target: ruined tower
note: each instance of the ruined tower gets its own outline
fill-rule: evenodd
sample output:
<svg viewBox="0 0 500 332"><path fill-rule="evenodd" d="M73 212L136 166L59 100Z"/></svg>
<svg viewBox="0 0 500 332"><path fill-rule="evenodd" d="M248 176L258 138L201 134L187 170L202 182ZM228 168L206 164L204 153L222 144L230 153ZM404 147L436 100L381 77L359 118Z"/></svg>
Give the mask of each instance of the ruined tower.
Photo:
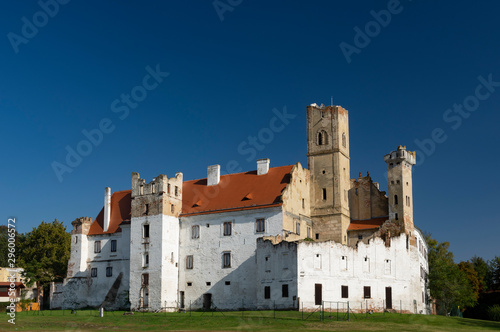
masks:
<svg viewBox="0 0 500 332"><path fill-rule="evenodd" d="M343 244L347 244L347 231L350 221L348 194L350 187L349 129L348 120L348 111L339 106L319 106L313 104L307 107L308 167L311 173L311 217L313 221L313 229L315 240L333 240Z"/></svg>
<svg viewBox="0 0 500 332"><path fill-rule="evenodd" d="M132 173L131 214L130 275L130 287L129 298L132 309L143 308L159 309L165 307L176 307L178 284L178 270L179 216L182 206L182 193L183 177L182 173L177 173L175 177L169 178L165 175L160 175L147 184L136 172Z"/></svg>
<svg viewBox="0 0 500 332"><path fill-rule="evenodd" d="M393 151L383 157L388 167L388 191L389 213L389 219L394 222L399 223L401 227L401 231L409 235L410 242L413 243L414 233L413 214L412 176L412 166L416 163L415 152L407 151L405 146L399 146L396 151Z"/></svg>

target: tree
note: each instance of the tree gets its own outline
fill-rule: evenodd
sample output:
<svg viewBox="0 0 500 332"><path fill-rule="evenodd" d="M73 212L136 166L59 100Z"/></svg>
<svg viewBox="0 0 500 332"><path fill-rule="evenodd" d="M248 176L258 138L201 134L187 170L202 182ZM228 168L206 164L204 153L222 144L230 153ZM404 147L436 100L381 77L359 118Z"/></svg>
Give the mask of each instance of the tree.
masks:
<svg viewBox="0 0 500 332"><path fill-rule="evenodd" d="M474 292L465 273L459 269L458 265L454 263L452 252L449 251L449 242L439 242L431 238L430 233L425 236L429 249L428 253L429 271L429 286L431 297L433 297L444 310L446 313L451 309L453 305L457 305L463 308L473 306L476 302Z"/></svg>
<svg viewBox="0 0 500 332"><path fill-rule="evenodd" d="M471 260L475 270L477 273L480 284L479 289L479 293L483 293L489 289L490 289L492 283L491 276L490 266L488 264L482 257L474 256Z"/></svg>
<svg viewBox="0 0 500 332"><path fill-rule="evenodd" d="M496 290L500 290L500 258L499 256L495 256L489 263L490 270L491 276L491 285L492 289Z"/></svg>
<svg viewBox="0 0 500 332"><path fill-rule="evenodd" d="M66 227L56 219L51 223L42 222L38 227L34 228L31 232L22 235L18 237L18 255L19 266L24 268L24 276L30 279L30 283L36 282L37 286L38 294L41 294L41 289L53 281L61 281L66 275L67 265L70 255L71 235L66 232Z"/></svg>
<svg viewBox="0 0 500 332"><path fill-rule="evenodd" d="M469 261L463 261L458 264L459 271L460 270L465 273L470 285L474 295L474 300L477 302L479 295L480 283L477 272L476 271L473 264Z"/></svg>
<svg viewBox="0 0 500 332"><path fill-rule="evenodd" d="M7 256L9 252L8 249L8 227L5 225L1 225L0 228L0 253L1 251L0 258L0 267L8 267L8 256Z"/></svg>

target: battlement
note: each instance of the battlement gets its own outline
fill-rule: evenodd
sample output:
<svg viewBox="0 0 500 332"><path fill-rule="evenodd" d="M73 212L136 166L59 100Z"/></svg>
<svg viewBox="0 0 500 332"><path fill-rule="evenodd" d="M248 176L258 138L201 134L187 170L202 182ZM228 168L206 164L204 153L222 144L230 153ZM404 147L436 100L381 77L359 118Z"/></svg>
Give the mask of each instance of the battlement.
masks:
<svg viewBox="0 0 500 332"><path fill-rule="evenodd" d="M325 106L324 104L319 105L319 106L315 103L310 104L312 105L307 106L307 112L309 112L313 110L318 110L322 112L326 116L335 112L338 112L344 114L348 114L348 111L342 107L338 105L329 106Z"/></svg>
<svg viewBox="0 0 500 332"><path fill-rule="evenodd" d="M400 145L396 150L384 156L384 161L390 166L394 166L394 164L396 164L400 163L404 161L411 165L415 165L416 163L416 155L414 151L408 151L406 150L406 146L402 146Z"/></svg>
<svg viewBox="0 0 500 332"><path fill-rule="evenodd" d="M150 182L146 183L145 179L140 178L139 173L133 171L132 176L132 190L131 195L132 199L139 196L150 195L167 195L173 197L181 197L182 186L183 182L183 174L180 172L176 173L176 177L169 178L165 175L161 174L156 177Z"/></svg>
<svg viewBox="0 0 500 332"><path fill-rule="evenodd" d="M73 227L73 229L70 234L80 234L87 235L89 231L91 225L93 221L93 218L89 217L81 217L76 219L71 223Z"/></svg>

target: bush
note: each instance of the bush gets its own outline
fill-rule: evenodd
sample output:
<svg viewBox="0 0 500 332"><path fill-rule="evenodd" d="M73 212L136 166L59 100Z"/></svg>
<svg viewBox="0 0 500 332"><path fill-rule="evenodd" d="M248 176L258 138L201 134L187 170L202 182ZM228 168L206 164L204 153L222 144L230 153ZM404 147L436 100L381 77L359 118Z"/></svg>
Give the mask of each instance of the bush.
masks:
<svg viewBox="0 0 500 332"><path fill-rule="evenodd" d="M495 321L500 321L500 305L496 304L497 305L489 306L487 310L489 319Z"/></svg>

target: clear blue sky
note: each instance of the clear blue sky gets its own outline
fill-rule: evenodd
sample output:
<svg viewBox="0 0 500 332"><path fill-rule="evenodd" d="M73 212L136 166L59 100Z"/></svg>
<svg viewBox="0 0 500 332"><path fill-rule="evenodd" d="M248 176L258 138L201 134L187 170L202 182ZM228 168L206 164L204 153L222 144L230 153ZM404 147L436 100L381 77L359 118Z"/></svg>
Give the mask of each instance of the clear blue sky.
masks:
<svg viewBox="0 0 500 332"><path fill-rule="evenodd" d="M274 108L297 116L258 151L257 158L270 157L272 167L300 162L306 166L306 106L314 102L330 104L330 98L350 111L351 178L367 171L387 189L383 156L401 144L417 151L420 162L414 173L414 223L441 241L449 241L458 262L477 254L488 259L500 254L499 182L496 176L499 160L499 129L500 82L499 3L494 1L395 1L219 1L219 14L211 1L70 1L56 8L51 1L46 14L36 1L13 1L0 3L1 40L0 47L0 106L2 117L0 199L2 224L15 215L20 233L29 231L43 221L62 220L71 230L71 221L83 215L95 218L102 206L105 186L115 191L129 189L133 170L149 181L157 175L183 172L186 180L206 177L206 166L219 163L224 171L228 162L234 159L243 170L255 170L255 158L238 152L238 146L270 125ZM83 132L97 129L104 118L113 128L89 154L59 180L52 163L66 164L67 146L88 153ZM148 72L158 67L165 77L145 79L150 91L141 87ZM470 111L455 112L452 105L465 103ZM140 102L120 100L133 92ZM370 12L381 12L382 27ZM480 76L493 82L480 87ZM347 62L340 44L351 53ZM359 36L367 27L370 37ZM438 141L431 152L430 140Z"/></svg>

